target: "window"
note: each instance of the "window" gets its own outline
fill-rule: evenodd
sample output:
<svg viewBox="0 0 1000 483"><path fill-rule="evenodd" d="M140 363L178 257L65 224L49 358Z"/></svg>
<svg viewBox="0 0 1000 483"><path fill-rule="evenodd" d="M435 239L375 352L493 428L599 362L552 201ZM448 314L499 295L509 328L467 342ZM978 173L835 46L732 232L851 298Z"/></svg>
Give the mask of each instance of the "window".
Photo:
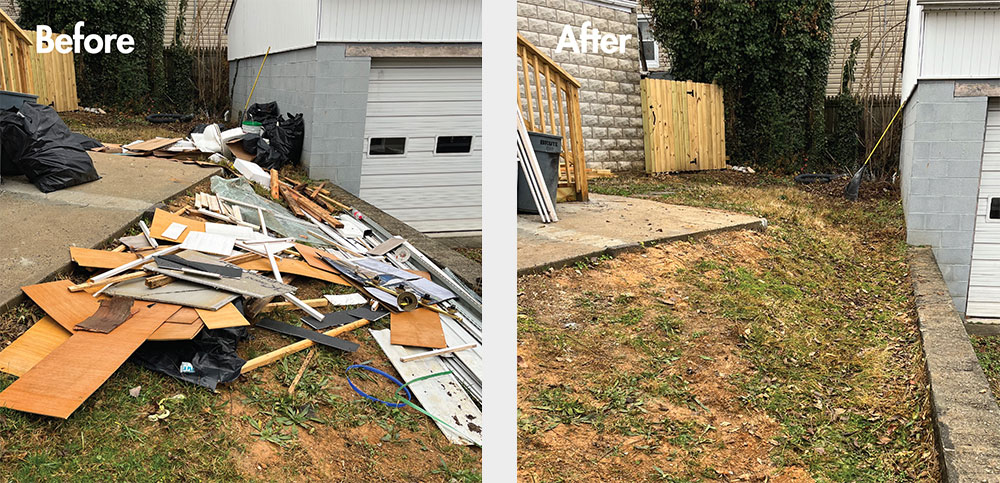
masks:
<svg viewBox="0 0 1000 483"><path fill-rule="evenodd" d="M987 218L989 220L1000 220L1000 197L995 198L989 198L989 204Z"/></svg>
<svg viewBox="0 0 1000 483"><path fill-rule="evenodd" d="M658 46L654 39L650 26L648 17L640 17L638 20L638 26L640 42L640 54L645 60L647 70L659 67L659 57Z"/></svg>
<svg viewBox="0 0 1000 483"><path fill-rule="evenodd" d="M439 136L436 141L435 154L471 153L472 148L472 136Z"/></svg>
<svg viewBox="0 0 1000 483"><path fill-rule="evenodd" d="M393 138L371 138L368 153L371 156L394 155L401 155L405 154L406 137L395 137Z"/></svg>

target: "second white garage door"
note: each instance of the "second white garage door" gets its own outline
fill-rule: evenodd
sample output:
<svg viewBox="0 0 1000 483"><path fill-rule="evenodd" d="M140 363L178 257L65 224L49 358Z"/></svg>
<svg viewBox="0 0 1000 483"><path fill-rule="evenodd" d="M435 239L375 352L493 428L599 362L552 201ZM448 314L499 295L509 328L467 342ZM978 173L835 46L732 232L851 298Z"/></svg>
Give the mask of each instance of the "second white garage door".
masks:
<svg viewBox="0 0 1000 483"><path fill-rule="evenodd" d="M424 233L450 233L477 232L481 230L482 198L481 59L372 59L360 192L361 198Z"/></svg>

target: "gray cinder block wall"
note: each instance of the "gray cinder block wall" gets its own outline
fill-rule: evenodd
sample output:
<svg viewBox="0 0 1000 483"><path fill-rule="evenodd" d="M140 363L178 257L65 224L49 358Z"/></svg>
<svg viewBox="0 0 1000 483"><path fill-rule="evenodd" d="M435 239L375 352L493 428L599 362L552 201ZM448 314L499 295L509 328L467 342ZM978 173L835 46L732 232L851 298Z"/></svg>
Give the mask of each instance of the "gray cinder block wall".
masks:
<svg viewBox="0 0 1000 483"><path fill-rule="evenodd" d="M251 103L277 102L281 113L303 113L305 124L305 136L302 161L310 177L317 179L328 179L356 196L360 191L361 168L371 59L367 57L346 57L344 44L320 43L315 47L270 54L261 72ZM230 61L230 84L233 88L232 111L235 118L242 111L263 56Z"/></svg>
<svg viewBox="0 0 1000 483"><path fill-rule="evenodd" d="M927 245L931 247L958 311L965 312L971 260L988 97L954 97L955 82L942 80L931 81L921 80L904 110L900 161L901 191L907 230L907 243L914 245Z"/></svg>
<svg viewBox="0 0 1000 483"><path fill-rule="evenodd" d="M644 165L644 147L640 93L639 89L640 71L638 30L635 13L575 0L517 0L517 29L522 36L551 58L581 83L580 100L585 157L589 167L612 169L642 169ZM625 53L574 53L568 50L558 53L554 52L565 24L573 25L575 35L579 37L579 28L585 20L604 33L631 34L632 38L627 41Z"/></svg>

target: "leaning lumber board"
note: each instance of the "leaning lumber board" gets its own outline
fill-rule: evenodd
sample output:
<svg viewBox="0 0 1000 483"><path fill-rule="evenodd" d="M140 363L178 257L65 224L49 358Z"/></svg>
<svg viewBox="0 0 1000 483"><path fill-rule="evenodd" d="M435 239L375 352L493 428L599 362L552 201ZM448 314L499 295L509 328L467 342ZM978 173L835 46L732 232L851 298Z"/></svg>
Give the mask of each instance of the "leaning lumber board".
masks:
<svg viewBox="0 0 1000 483"><path fill-rule="evenodd" d="M294 200L301 210L306 211L314 217L323 221L337 228L343 228L343 223L337 219L326 209L321 207L304 195L294 190L281 185L279 188L286 200Z"/></svg>
<svg viewBox="0 0 1000 483"><path fill-rule="evenodd" d="M312 340L302 340L247 361L241 369L241 373L245 374L257 368L271 363L281 358L316 345ZM335 337L361 327L370 323L368 320L362 319L323 333L328 336Z"/></svg>
<svg viewBox="0 0 1000 483"><path fill-rule="evenodd" d="M278 200L280 196L279 192L279 188L278 171L275 169L270 169L270 195L273 200Z"/></svg>
<svg viewBox="0 0 1000 483"><path fill-rule="evenodd" d="M300 260L284 259L276 259L276 263L280 272L299 275L342 285L351 286L341 277L333 273L315 268L308 263ZM239 263L238 266L247 270L270 271L271 268L269 260L259 258L248 262Z"/></svg>
<svg viewBox="0 0 1000 483"><path fill-rule="evenodd" d="M8 346L0 352L0 371L20 377L50 353L70 338L71 333L57 323L48 315L39 320Z"/></svg>
<svg viewBox="0 0 1000 483"><path fill-rule="evenodd" d="M250 324L246 319L232 303L230 303L215 311L200 309L195 309L201 319L209 329L214 329L244 326L249 326Z"/></svg>
<svg viewBox="0 0 1000 483"><path fill-rule="evenodd" d="M419 308L410 312L391 313L390 320L391 344L398 345L420 347L435 349L441 349L447 346L439 314L426 308Z"/></svg>
<svg viewBox="0 0 1000 483"><path fill-rule="evenodd" d="M120 266L132 261L136 260L137 257L131 253L117 252L84 248L80 247L70 247L71 260L82 267L110 269Z"/></svg>
<svg viewBox="0 0 1000 483"><path fill-rule="evenodd" d="M137 348L168 318L181 307L176 305L164 304L153 304L142 309L111 333L76 332L66 341L0 393L0 406L27 412L66 419L120 367Z"/></svg>
<svg viewBox="0 0 1000 483"><path fill-rule="evenodd" d="M22 291L48 315L68 331L73 331L73 327L96 312L100 304L98 299L85 292L70 292L69 287L73 284L69 279L22 287Z"/></svg>

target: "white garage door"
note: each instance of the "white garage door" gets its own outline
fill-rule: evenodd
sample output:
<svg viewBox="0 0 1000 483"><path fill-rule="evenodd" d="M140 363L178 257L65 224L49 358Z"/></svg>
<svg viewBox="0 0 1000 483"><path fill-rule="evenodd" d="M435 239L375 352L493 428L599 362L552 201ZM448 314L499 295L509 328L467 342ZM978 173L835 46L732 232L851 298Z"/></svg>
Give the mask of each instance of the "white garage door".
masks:
<svg viewBox="0 0 1000 483"><path fill-rule="evenodd" d="M365 151L362 169L360 197L384 211L425 233L477 232L481 230L482 204L481 59L373 59L372 64L365 132Z"/></svg>
<svg viewBox="0 0 1000 483"><path fill-rule="evenodd" d="M972 317L1000 317L1000 99L990 99L988 110L977 213L966 315Z"/></svg>

